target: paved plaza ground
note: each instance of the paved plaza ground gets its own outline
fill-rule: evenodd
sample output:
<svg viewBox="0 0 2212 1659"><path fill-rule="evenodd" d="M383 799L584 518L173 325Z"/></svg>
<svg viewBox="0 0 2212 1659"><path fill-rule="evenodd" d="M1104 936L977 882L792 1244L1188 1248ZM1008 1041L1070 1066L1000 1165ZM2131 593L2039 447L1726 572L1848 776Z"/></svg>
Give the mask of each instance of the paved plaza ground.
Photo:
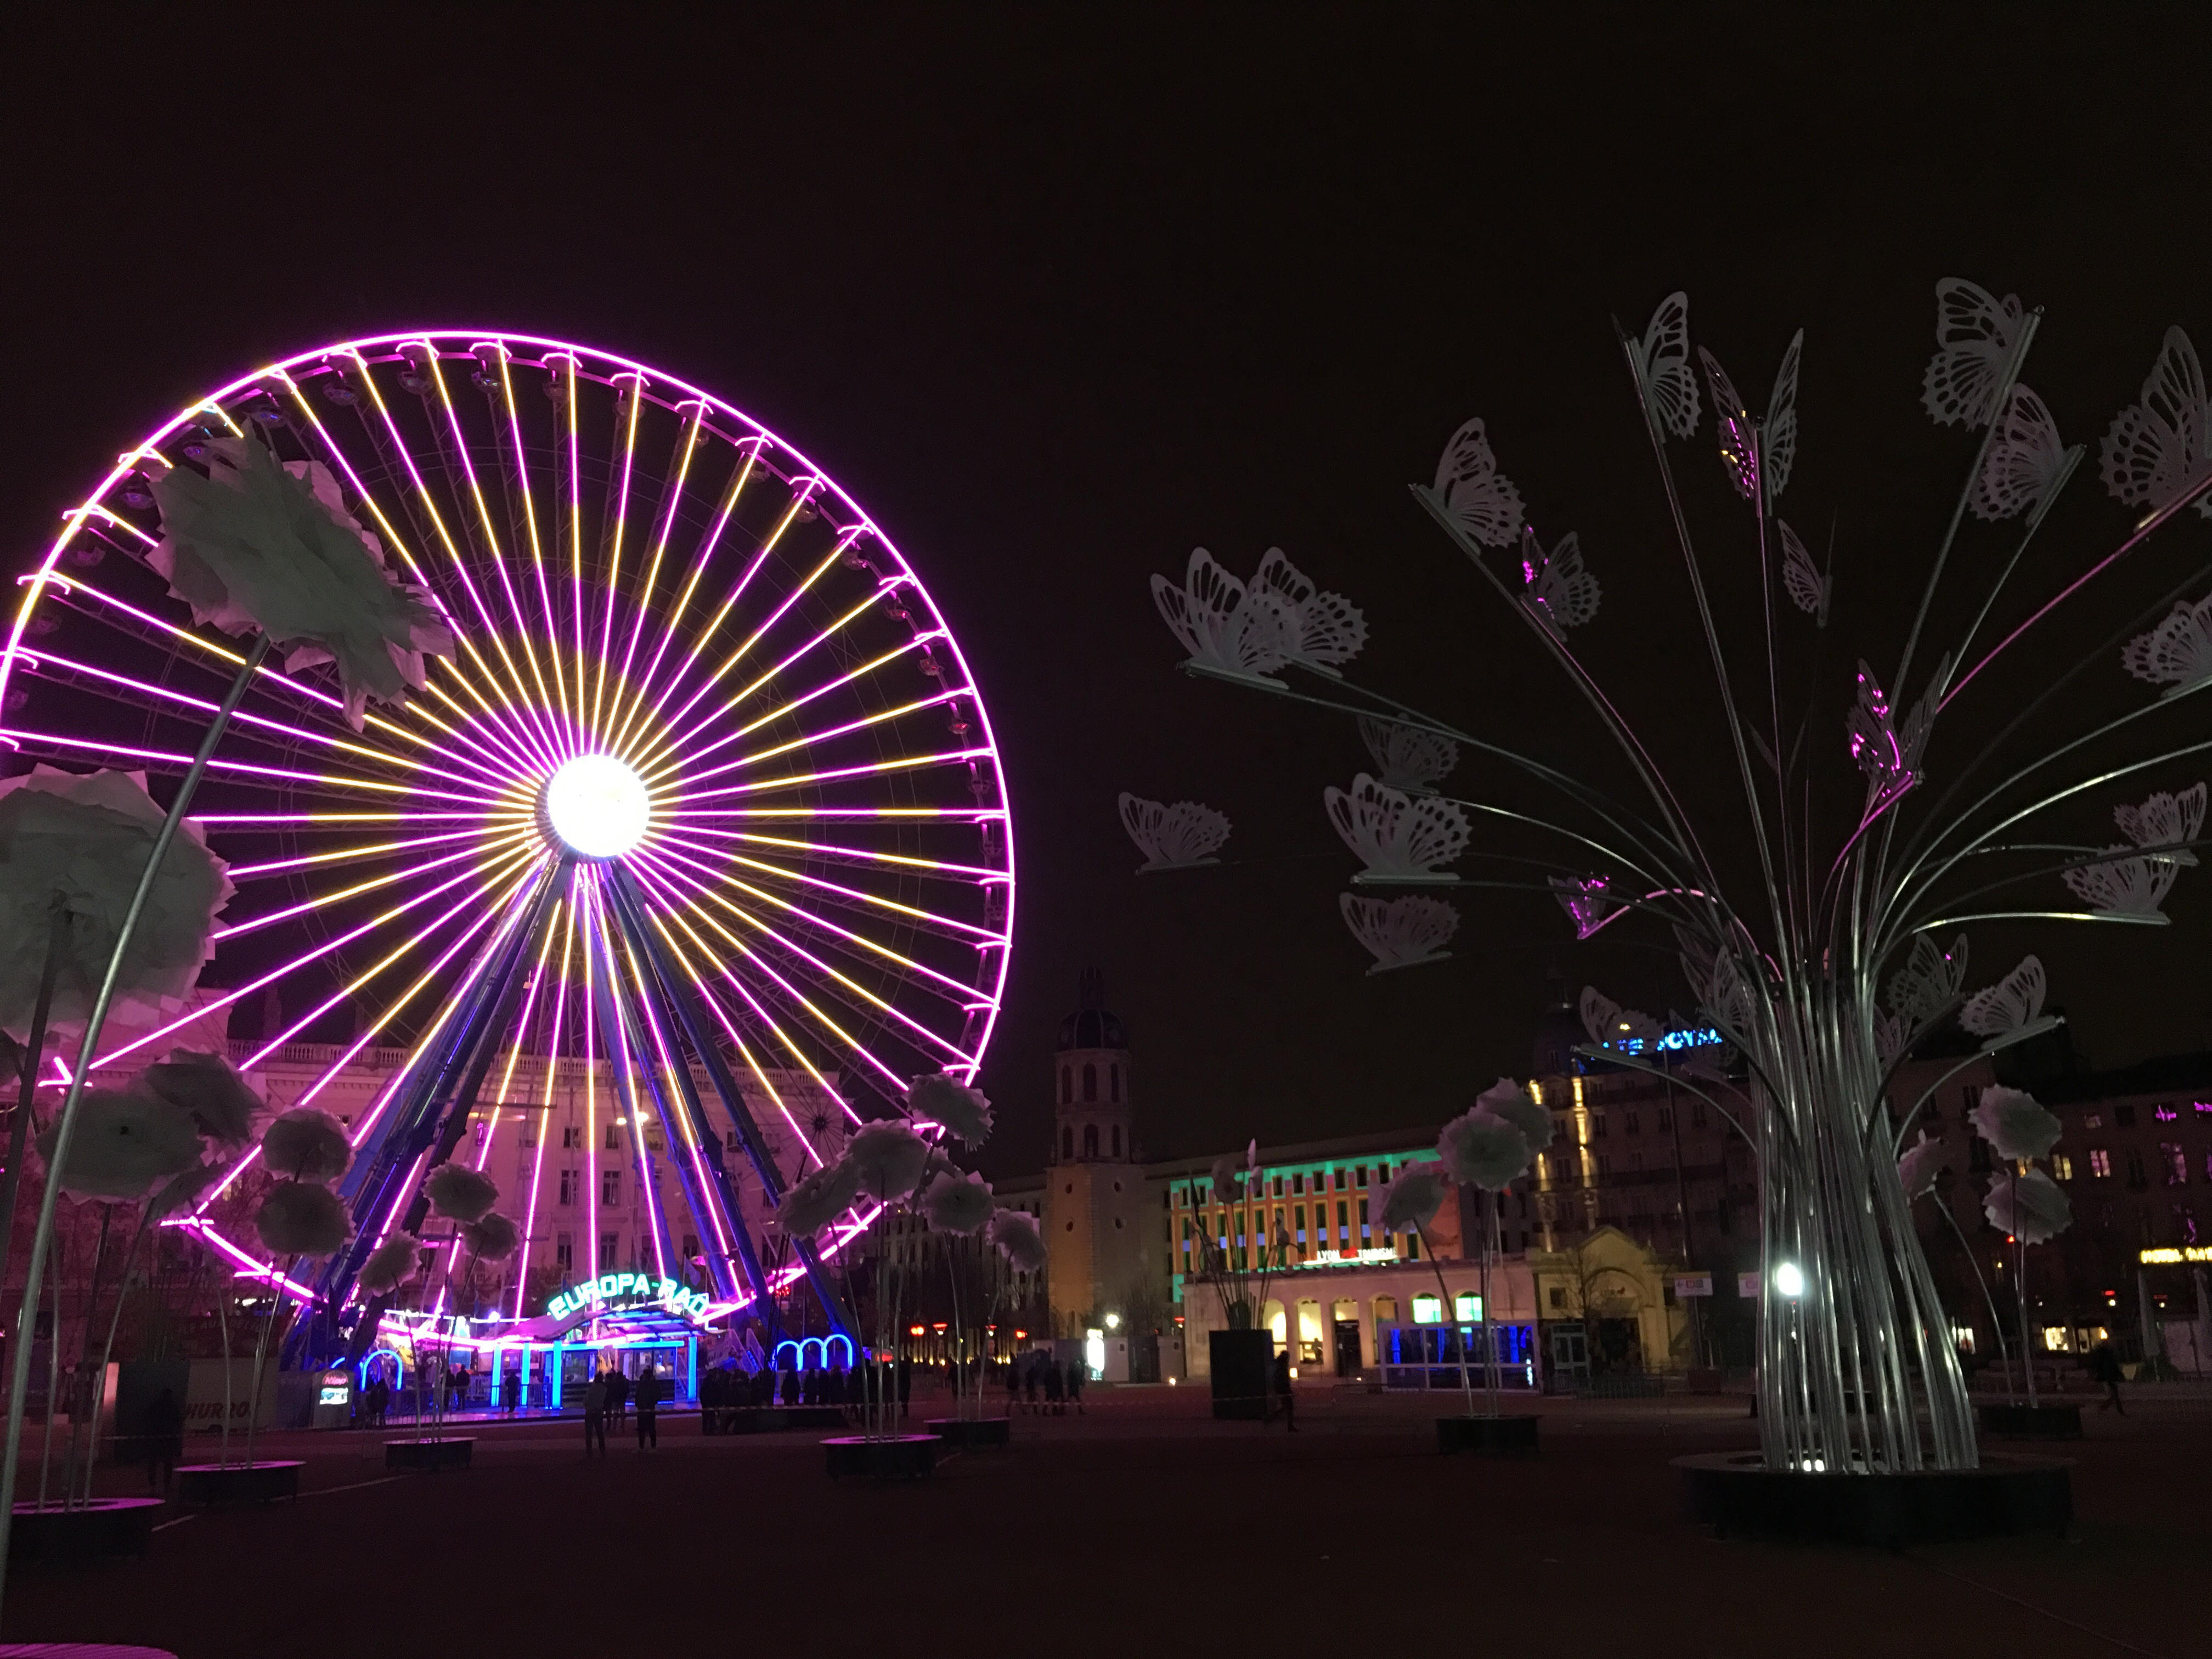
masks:
<svg viewBox="0 0 2212 1659"><path fill-rule="evenodd" d="M586 1462L574 1421L483 1425L470 1473L386 1477L378 1435L337 1432L264 1437L269 1453L308 1460L299 1501L228 1513L170 1512L149 1559L96 1570L18 1571L6 1595L6 1638L146 1642L191 1659L381 1659L430 1650L470 1655L917 1654L1447 1654L1850 1656L2137 1653L2180 1659L2212 1653L2212 1407L2202 1400L2140 1401L2124 1421L2094 1413L2076 1459L2075 1534L1891 1553L1715 1540L1682 1516L1671 1455L1754 1443L1741 1400L1542 1401L1543 1453L1517 1462L1438 1457L1427 1417L1450 1402L1316 1389L1301 1394L1301 1432L1212 1420L1196 1389L1094 1389L1083 1417L1018 1417L1010 1449L954 1456L918 1485L832 1484L815 1433L704 1438L695 1417L664 1415L657 1456L617 1440L612 1455Z"/></svg>

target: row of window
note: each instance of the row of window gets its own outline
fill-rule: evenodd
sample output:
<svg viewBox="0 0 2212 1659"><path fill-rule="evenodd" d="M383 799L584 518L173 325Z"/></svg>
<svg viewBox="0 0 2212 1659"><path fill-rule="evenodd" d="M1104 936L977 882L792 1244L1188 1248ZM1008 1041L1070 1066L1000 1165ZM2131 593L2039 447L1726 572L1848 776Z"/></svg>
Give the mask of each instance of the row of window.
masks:
<svg viewBox="0 0 2212 1659"><path fill-rule="evenodd" d="M1084 1103L1095 1103L1099 1100L1099 1078L1097 1062L1085 1061L1080 1068L1080 1098ZM1060 1104L1073 1104L1076 1097L1076 1068L1070 1063L1063 1063L1060 1069ZM1109 1062L1108 1070L1109 1101L1118 1104L1122 1099L1122 1072L1119 1062Z"/></svg>
<svg viewBox="0 0 2212 1659"><path fill-rule="evenodd" d="M603 1273L621 1269L619 1233L609 1231L599 1233L595 1273ZM575 1272L574 1234L562 1232L555 1237L555 1267L566 1278ZM682 1235L679 1252L682 1265L687 1267L699 1253L696 1235ZM635 1267L645 1267L653 1253L649 1237L641 1234L635 1240Z"/></svg>
<svg viewBox="0 0 2212 1659"><path fill-rule="evenodd" d="M1083 1127L1081 1140L1083 1158L1095 1159L1100 1157L1101 1143L1097 1124L1089 1124ZM1060 1158L1064 1162L1075 1160L1076 1139L1073 1126L1063 1126L1060 1133ZM1110 1158L1118 1158L1123 1155L1123 1133L1120 1125L1110 1126Z"/></svg>

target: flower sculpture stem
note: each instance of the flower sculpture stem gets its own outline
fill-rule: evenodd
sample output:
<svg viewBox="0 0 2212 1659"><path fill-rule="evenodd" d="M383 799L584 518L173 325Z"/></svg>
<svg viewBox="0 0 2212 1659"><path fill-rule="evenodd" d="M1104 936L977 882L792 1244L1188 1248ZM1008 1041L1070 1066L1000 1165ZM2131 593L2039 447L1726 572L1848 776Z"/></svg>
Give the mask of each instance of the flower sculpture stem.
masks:
<svg viewBox="0 0 2212 1659"><path fill-rule="evenodd" d="M56 1139L25 1279L24 1306L33 1306L51 1244L61 1185L58 1173L65 1168L79 1102L88 1080L100 1038L136 927L167 853L214 751L267 653L270 641L265 632L258 636L206 732L155 837L87 1022L78 1058L58 1116ZM0 1454L0 1595L4 1595L6 1564L14 1511L32 1343L18 1340L13 1348L5 1448Z"/></svg>
<svg viewBox="0 0 2212 1659"><path fill-rule="evenodd" d="M2024 1231L2019 1226L2018 1187L2021 1164L2015 1159L2009 1177L2014 1220L2014 1238L2015 1248L2015 1280L2021 1349L2028 1405L2032 1410L2039 1405L2034 1371L2034 1350L2031 1341L2028 1308L2025 1279L2025 1252L2027 1246Z"/></svg>
<svg viewBox="0 0 2212 1659"><path fill-rule="evenodd" d="M1466 1344L1458 1339L1455 1305L1444 1278L1440 1259L1437 1255L1423 1225L1416 1221L1414 1230L1437 1279L1440 1291L1442 1328L1451 1333L1458 1355L1458 1366L1469 1419L1476 1415L1471 1375L1467 1362ZM1486 1320L1487 1303L1486 1298L1485 1308Z"/></svg>
<svg viewBox="0 0 2212 1659"><path fill-rule="evenodd" d="M1959 1240L1991 1316L1993 1334L1996 1336L2002 1352L2002 1316L1972 1245L1948 1204L1939 1203L1938 1207ZM2014 1385L2008 1377L2008 1394L2014 1394Z"/></svg>
<svg viewBox="0 0 2212 1659"><path fill-rule="evenodd" d="M13 1221L33 1105L52 1003L67 937L68 917L58 894L54 901L49 940L39 991L22 1060L16 1105L9 1129L4 1176L0 1176L0 1268L4 1268L6 1256L11 1253Z"/></svg>

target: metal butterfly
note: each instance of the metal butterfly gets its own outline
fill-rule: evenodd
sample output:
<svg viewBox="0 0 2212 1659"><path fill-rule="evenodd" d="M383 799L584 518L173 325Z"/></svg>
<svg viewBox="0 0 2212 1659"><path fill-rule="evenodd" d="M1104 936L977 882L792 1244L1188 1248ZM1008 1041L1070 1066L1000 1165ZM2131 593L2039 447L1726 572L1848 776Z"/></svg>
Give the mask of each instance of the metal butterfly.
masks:
<svg viewBox="0 0 2212 1659"><path fill-rule="evenodd" d="M1988 423L1998 380L2017 340L2023 317L2021 301L2009 294L2000 301L1972 281L1948 277L1937 283L1937 350L1923 377L1923 404L1938 424L1964 422L1974 428Z"/></svg>
<svg viewBox="0 0 2212 1659"><path fill-rule="evenodd" d="M1596 578L1583 568L1576 532L1566 532L1548 553L1542 549L1531 527L1522 530L1522 568L1525 586L1521 600L1555 637L1564 640L1565 629L1584 625L1595 616L1601 592Z"/></svg>
<svg viewBox="0 0 2212 1659"><path fill-rule="evenodd" d="M1802 327L1793 337L1778 369L1765 420L1755 422L1718 361L1703 347L1698 348L1714 398L1722 459L1740 495L1752 500L1763 483L1765 501L1776 501L1786 488L1794 461L1798 431L1795 404L1804 334Z"/></svg>
<svg viewBox="0 0 2212 1659"><path fill-rule="evenodd" d="M1699 394L1689 360L1686 294L1679 290L1665 297L1656 310L1640 342L1625 338L1623 342L1650 408L1660 426L1677 437L1689 438L1694 432L1699 417Z"/></svg>
<svg viewBox="0 0 2212 1659"><path fill-rule="evenodd" d="M1783 573L1784 586L1791 600L1802 611L1814 617L1817 627L1826 629L1832 592L1832 575L1818 571L1802 542L1785 522L1777 520L1783 551Z"/></svg>

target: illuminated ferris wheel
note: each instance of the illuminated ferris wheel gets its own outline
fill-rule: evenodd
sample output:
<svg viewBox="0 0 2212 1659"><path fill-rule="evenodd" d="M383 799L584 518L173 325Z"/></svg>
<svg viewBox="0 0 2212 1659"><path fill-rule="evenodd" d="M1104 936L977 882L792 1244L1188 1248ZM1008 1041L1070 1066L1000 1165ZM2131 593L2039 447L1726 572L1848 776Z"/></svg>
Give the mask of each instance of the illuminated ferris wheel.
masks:
<svg viewBox="0 0 2212 1659"><path fill-rule="evenodd" d="M162 1058L233 1008L275 1010L235 1060L248 1074L336 1029L343 1040L288 1104L315 1104L374 1057L376 1088L346 1126L356 1154L342 1185L355 1240L298 1291L338 1310L378 1239L422 1223L424 1172L455 1155L509 1174L526 1237L543 1239L556 1202L598 1203L598 1188L556 1194L556 1115L581 1114L582 1145L635 1155L637 1262L665 1278L700 1277L722 1308L752 1303L781 1274L810 1274L826 1309L840 1304L810 1245L760 1237L763 1205L925 1073L972 1079L995 1020L1009 959L1013 868L1006 799L985 708L952 633L911 567L855 501L813 464L737 409L659 370L589 349L515 334L437 331L345 342L255 372L191 406L118 460L29 577L0 658L0 734L19 772L33 764L142 772L165 802L245 656L240 642L195 622L147 558L161 538L149 474L244 438L264 444L438 607L457 642L404 706L349 710L322 671L261 666L215 753L191 812L238 888L218 921L206 996L173 1019L104 1035L97 1066L124 1069ZM250 1152L189 1222L241 1260L257 1253L222 1208ZM509 1317L521 1317L526 1274L515 1274Z"/></svg>

